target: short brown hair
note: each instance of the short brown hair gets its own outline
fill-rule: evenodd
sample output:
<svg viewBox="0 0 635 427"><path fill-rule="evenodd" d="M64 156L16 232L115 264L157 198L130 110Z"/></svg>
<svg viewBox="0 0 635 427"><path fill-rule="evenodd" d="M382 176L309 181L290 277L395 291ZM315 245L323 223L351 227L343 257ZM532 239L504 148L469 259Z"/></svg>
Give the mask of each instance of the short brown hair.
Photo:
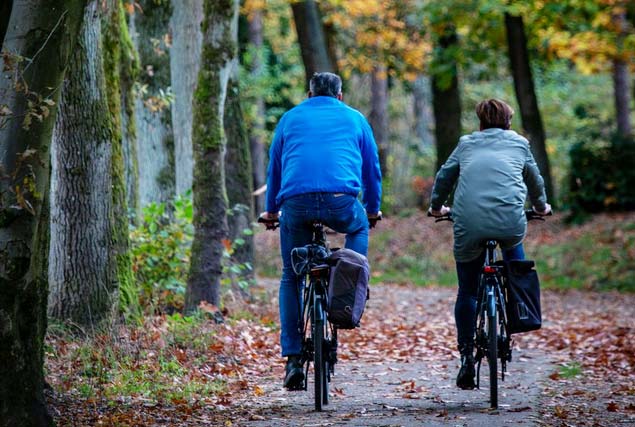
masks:
<svg viewBox="0 0 635 427"><path fill-rule="evenodd" d="M497 99L487 99L478 103L476 107L476 113L480 121L481 127L482 129L495 128L509 129L511 126L511 121L514 111L507 103Z"/></svg>

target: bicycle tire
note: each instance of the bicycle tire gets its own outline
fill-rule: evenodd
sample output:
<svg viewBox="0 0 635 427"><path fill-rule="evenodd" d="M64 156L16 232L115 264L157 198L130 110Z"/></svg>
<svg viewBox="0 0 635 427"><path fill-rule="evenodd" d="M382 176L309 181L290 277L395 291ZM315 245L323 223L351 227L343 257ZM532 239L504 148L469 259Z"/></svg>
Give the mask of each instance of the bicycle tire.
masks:
<svg viewBox="0 0 635 427"><path fill-rule="evenodd" d="M496 305L496 297L492 288L492 292L488 294L487 314L488 340L488 351L487 355L489 368L490 394L490 403L491 408L497 408L498 404L498 386L497 367L498 351L497 347L498 343L498 338L497 329L498 323Z"/></svg>
<svg viewBox="0 0 635 427"><path fill-rule="evenodd" d="M324 394L325 365L324 354L324 315L320 297L316 295L314 300L313 307L314 312L313 315L313 329L314 357L314 389L315 411L322 411Z"/></svg>

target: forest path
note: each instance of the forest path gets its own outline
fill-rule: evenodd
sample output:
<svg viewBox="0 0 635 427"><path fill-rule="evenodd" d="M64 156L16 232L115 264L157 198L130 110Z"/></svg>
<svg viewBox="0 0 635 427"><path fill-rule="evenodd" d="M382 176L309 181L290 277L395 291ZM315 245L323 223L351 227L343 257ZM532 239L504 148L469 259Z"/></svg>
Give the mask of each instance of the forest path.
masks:
<svg viewBox="0 0 635 427"><path fill-rule="evenodd" d="M456 290L449 288L423 288L381 285L373 286L361 328L353 331L340 331L339 361L331 385L330 403L321 414L314 411L311 370L308 391L287 392L281 385L283 360L276 361L269 375L247 378L257 392L249 395L228 411L227 425L254 426L414 426L468 425L473 426L516 425L532 425L536 419L542 385L555 370L555 358L547 356L544 350L516 348L505 381L500 384L499 410L489 410L489 388L487 365L483 364L480 390L464 391L453 385L459 365L458 354L455 350L455 335L452 311Z"/></svg>

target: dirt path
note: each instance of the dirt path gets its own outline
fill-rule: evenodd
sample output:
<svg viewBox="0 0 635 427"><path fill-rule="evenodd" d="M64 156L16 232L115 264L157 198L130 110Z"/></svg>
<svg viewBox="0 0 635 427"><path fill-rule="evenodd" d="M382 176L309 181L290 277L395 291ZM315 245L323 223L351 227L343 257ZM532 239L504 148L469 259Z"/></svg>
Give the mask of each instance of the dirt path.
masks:
<svg viewBox="0 0 635 427"><path fill-rule="evenodd" d="M457 426L533 425L538 415L538 400L542 390L541 385L554 370L553 360L542 351L516 348L505 382L500 385L500 410L490 411L488 401L489 394L487 372L482 373L482 390L463 391L454 387L454 379L459 366L454 346L455 339L452 312L455 291L451 289L380 286L373 288L362 329L341 334L340 358L331 387L331 402L322 413L314 413L311 383L307 392L288 392L281 387L282 361L272 368L270 375L246 379L258 390L233 408L227 419L232 425L247 426L435 426L447 425Z"/></svg>

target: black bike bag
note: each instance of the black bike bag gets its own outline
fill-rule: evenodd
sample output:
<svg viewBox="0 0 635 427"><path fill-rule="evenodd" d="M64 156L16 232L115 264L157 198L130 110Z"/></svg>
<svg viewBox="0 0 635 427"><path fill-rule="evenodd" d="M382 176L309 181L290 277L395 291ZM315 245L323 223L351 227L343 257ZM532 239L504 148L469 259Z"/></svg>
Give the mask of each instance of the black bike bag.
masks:
<svg viewBox="0 0 635 427"><path fill-rule="evenodd" d="M541 328L541 322L540 287L538 275L534 267L534 261L526 260L513 260L504 263L505 267L505 283L507 298L506 310L508 327L508 333L511 334L531 331L536 330Z"/></svg>
<svg viewBox="0 0 635 427"><path fill-rule="evenodd" d="M366 302L369 297L369 287L370 267L366 257L350 249L340 249L335 251L328 257L327 262L331 266L328 290L328 306L327 315L330 322L340 329L352 329L359 327L361 318L365 308Z"/></svg>

